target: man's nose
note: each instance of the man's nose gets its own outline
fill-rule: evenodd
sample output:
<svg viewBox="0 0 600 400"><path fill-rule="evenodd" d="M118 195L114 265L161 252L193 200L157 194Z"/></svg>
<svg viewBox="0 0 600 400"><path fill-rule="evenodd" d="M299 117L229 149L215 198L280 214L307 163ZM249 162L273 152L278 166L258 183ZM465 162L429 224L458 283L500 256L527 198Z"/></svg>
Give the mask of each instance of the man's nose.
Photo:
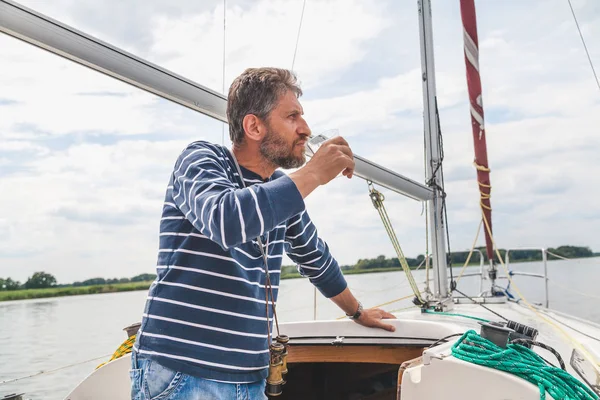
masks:
<svg viewBox="0 0 600 400"><path fill-rule="evenodd" d="M308 124L304 118L302 117L300 117L300 122L298 126L297 133L304 136L311 136L312 133L310 128L309 128Z"/></svg>

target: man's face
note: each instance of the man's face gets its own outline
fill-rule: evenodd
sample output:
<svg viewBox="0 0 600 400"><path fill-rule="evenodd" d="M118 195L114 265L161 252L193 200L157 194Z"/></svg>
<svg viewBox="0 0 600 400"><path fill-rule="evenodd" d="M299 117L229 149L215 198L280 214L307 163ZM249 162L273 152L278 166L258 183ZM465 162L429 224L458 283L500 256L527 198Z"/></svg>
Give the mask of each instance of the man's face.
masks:
<svg viewBox="0 0 600 400"><path fill-rule="evenodd" d="M295 94L291 91L287 91L284 95L280 96L279 102L271 112L268 121L265 121L267 132L260 145L260 151L263 157L273 164L285 169L297 168L301 166L305 163L305 147L311 131L303 117L303 110Z"/></svg>

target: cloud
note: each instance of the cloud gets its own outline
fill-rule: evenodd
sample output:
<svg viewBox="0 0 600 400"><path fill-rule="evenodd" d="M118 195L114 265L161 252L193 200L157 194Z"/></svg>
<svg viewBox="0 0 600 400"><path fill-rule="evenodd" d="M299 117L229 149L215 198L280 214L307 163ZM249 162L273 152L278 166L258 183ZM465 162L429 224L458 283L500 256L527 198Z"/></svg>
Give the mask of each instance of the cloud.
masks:
<svg viewBox="0 0 600 400"><path fill-rule="evenodd" d="M301 39L298 48L298 56L294 69L302 72L301 80L305 89L334 81L339 74L363 59L369 42L391 23L385 16L385 4L374 2L363 2L343 0L308 3L304 15ZM226 73L225 82L227 88L233 79L248 67L269 66L291 68L293 62L297 31L302 7L302 3L285 0L268 1L262 0L254 3L228 5L225 42L226 50ZM188 77L218 91L223 90L222 63L206 61L221 60L223 56L223 13L222 2L218 4L209 12L184 16L162 15L153 19L153 39L150 51L154 57L169 69Z"/></svg>
<svg viewBox="0 0 600 400"><path fill-rule="evenodd" d="M5 72L0 78L1 91L18 103L12 105L9 117L0 119L0 139L21 138L23 127L33 127L51 135L67 134L83 130L117 131L123 134L135 134L149 131L155 123L151 113L143 113L145 107L151 107L156 100L138 90L134 90L107 77L75 64L67 63L62 59L21 43L14 39L2 36L0 42L4 53L2 57ZM92 96L79 96L75 94L87 91L121 91L122 97ZM62 79L48 79L49 76ZM42 70L39 65L45 65Z"/></svg>
<svg viewBox="0 0 600 400"><path fill-rule="evenodd" d="M14 100L8 99L0 98L0 106L9 106L13 105L18 104L18 102Z"/></svg>
<svg viewBox="0 0 600 400"><path fill-rule="evenodd" d="M85 92L77 93L77 95L82 96L96 96L101 97L105 96L112 97L123 97L127 96L123 93L117 92L111 92L107 91L103 92L101 91L97 91L99 92Z"/></svg>

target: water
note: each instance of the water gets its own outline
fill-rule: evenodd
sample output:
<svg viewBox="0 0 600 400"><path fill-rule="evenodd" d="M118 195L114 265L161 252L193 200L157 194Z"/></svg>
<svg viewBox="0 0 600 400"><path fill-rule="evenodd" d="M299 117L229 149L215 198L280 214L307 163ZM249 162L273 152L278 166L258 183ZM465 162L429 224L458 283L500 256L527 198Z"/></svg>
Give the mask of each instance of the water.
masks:
<svg viewBox="0 0 600 400"><path fill-rule="evenodd" d="M29 375L43 370L47 371L105 355L101 359L0 386L0 397L13 392L26 392L25 398L33 400L62 400L72 388L94 370L97 365L105 361L127 336L121 329L130 324L139 321L146 295L145 291L118 293L8 302L0 302L0 381ZM550 307L580 317L600 323L600 309L595 306L599 298L595 291L600 272L600 258L570 261L553 261L548 263ZM367 308L410 294L410 289L402 271L395 272L346 276L349 286ZM304 278L282 281L278 313L280 321L304 320L313 318L313 287ZM515 277L515 281L530 302L542 302L544 298L544 280L527 277ZM330 301L317 294L317 319L328 319L340 317L344 314ZM478 278L466 277L459 282L458 289L468 294L477 294L479 287ZM511 269L530 272L543 272L542 263L512 264ZM410 299L384 306L387 311L411 306ZM424 270L414 273L417 282L423 282L425 278ZM581 296L577 291L590 294L595 297ZM478 268L468 268L467 272L475 272ZM455 268L453 273L458 276L459 268Z"/></svg>

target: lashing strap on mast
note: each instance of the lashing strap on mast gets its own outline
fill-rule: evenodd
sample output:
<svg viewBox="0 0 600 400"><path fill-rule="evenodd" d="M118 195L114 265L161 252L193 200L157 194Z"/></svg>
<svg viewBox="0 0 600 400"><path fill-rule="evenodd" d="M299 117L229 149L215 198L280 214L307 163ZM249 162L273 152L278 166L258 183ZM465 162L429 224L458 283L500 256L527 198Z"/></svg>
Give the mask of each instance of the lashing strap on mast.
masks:
<svg viewBox="0 0 600 400"><path fill-rule="evenodd" d="M394 230L384 205L383 202L385 198L384 198L383 194L375 189L372 182L368 180L369 195L375 208L376 208L379 214L397 255L397 257L411 287L415 296L414 303L418 305L422 305L426 303L423 298L419 289L413 277Z"/></svg>

